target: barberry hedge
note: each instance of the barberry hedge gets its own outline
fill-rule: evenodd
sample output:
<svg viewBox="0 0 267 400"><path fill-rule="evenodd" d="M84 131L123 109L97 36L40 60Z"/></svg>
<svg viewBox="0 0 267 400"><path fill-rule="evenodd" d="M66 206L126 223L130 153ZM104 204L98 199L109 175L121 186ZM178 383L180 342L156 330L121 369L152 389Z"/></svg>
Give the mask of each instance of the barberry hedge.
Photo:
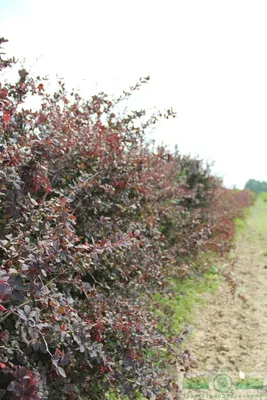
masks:
<svg viewBox="0 0 267 400"><path fill-rule="evenodd" d="M211 252L222 256L229 251L234 233L234 218L242 215L242 210L252 203L252 195L246 191L231 191L222 187L222 183L201 160L179 154L146 142L146 131L161 118L173 118L176 114L171 110L146 117L145 110L119 114L120 104L148 81L149 77L140 80L119 98L113 99L103 93L84 99L75 91L67 93L63 80L54 94L46 90L46 80L39 77L33 78L24 68L20 68L16 84L4 79L4 70L14 65L16 60L8 59L1 52L0 65L2 75L0 86L0 315L0 398L18 400L57 399L102 399L109 390L114 390L122 396L164 399L174 383L155 362L155 356L165 349L171 353L183 339L183 332L171 337L163 335L158 328L157 319L148 305L154 293L168 291L168 281L174 277L182 280L193 274L190 264L193 257ZM36 111L26 107L28 97L37 98L40 106Z"/></svg>

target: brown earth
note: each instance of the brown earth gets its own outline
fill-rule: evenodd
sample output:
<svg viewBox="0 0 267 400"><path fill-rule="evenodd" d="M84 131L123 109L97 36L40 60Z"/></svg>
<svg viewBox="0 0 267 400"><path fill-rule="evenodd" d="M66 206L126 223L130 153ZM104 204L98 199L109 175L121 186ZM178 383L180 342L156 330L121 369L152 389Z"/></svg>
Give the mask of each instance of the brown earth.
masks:
<svg viewBox="0 0 267 400"><path fill-rule="evenodd" d="M235 252L238 258L233 270L235 279L239 284L237 292L233 297L229 283L223 282L218 289L215 295L205 295L206 306L198 309L196 319L192 327L193 332L186 345L195 359L192 363L192 367L186 377L190 378L196 376L210 376L210 383L217 373L226 373L235 383L238 378L251 376L257 377L264 376L264 384L267 389L267 257L263 255L267 248L267 204L259 199L247 220L245 229L237 240ZM208 395L213 397L221 391L215 391L211 383L210 390L182 390L182 398L196 398L197 393L201 393L203 398ZM252 396L252 392L259 398L267 398L267 390L240 390L233 392L234 384L227 396L235 394L245 399L248 393ZM247 300L245 304L238 296L238 291L243 293ZM178 378L180 385L184 377L184 373L178 371Z"/></svg>

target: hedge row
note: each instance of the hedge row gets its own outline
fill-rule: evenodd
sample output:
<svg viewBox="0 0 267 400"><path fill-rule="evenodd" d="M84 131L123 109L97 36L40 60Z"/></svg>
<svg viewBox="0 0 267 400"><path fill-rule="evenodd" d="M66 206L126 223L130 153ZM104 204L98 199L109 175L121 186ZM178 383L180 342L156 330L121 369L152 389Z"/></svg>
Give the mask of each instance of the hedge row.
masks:
<svg viewBox="0 0 267 400"><path fill-rule="evenodd" d="M171 109L146 118L145 110L136 111L120 116L117 107L150 78L141 79L118 99L112 99L103 93L84 101L77 92L67 93L64 82L60 81L58 90L52 94L46 91L46 79L31 77L23 67L16 83L4 82L0 87L0 260L0 396L4 399L30 400L45 399L101 399L111 387L132 399L139 393L146 398L165 399L174 382L156 367L149 351L160 354L164 347L170 351L182 341L182 333L176 337L165 337L157 328L157 320L146 305L153 294L168 289L168 281L172 277L183 279L191 274L190 261L199 254L212 251L222 255L229 250L234 232L233 219L252 203L251 193L244 191L230 191L223 188L221 183L200 160L181 155L176 150L172 155L164 148L145 143L146 132L160 117L169 118L176 116ZM41 104L37 112L29 109L24 104L29 96L34 96ZM13 66L14 60L0 58L0 70Z"/></svg>

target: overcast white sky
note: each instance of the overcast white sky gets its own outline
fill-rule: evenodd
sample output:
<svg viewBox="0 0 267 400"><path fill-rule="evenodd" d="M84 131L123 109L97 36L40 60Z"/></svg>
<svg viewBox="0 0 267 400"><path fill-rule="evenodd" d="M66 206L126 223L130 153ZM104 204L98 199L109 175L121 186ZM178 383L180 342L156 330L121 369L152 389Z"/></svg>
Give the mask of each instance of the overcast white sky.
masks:
<svg viewBox="0 0 267 400"><path fill-rule="evenodd" d="M182 153L199 154L201 158L215 161L214 171L223 177L226 186L235 185L241 188L249 178L267 180L267 0L107 0L0 0L0 35L10 40L6 48L10 55L23 56L42 73L58 74L64 77L71 87L75 85L82 87L84 95L88 97L101 90L111 93L117 93L133 84L142 76L150 75L151 81L135 96L134 105L138 108L167 108L171 106L177 111L178 117L172 121L167 121L153 134L156 140L171 145L177 143Z"/></svg>

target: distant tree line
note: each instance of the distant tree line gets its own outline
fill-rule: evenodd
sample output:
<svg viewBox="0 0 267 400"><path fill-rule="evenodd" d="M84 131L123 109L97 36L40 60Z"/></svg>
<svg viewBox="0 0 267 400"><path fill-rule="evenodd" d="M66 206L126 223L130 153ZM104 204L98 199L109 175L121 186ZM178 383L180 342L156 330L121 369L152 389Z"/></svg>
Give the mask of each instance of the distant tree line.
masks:
<svg viewBox="0 0 267 400"><path fill-rule="evenodd" d="M251 190L257 193L266 192L267 192L267 182L263 181L259 181L254 179L250 179L246 182L245 187L245 189Z"/></svg>

